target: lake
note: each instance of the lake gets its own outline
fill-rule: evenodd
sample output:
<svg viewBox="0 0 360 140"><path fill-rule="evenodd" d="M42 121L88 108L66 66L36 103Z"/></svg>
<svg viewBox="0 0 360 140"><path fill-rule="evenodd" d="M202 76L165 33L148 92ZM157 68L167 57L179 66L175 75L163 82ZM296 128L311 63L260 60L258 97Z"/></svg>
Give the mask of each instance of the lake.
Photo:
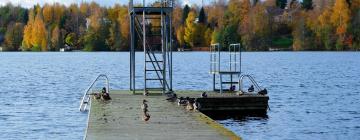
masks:
<svg viewBox="0 0 360 140"><path fill-rule="evenodd" d="M222 124L243 138L252 140L263 139L360 139L360 53L356 52L244 52L243 57L243 64L242 71L255 77L260 86L268 89L270 98L269 103L270 109L265 117L235 117L217 120ZM110 77L110 89L129 89L129 53L123 52L108 52L90 53L80 52L58 53L7 53L1 52L0 57L0 139L83 139L87 118L87 114L78 111L79 103L84 91L98 74L106 74ZM209 52L175 52L174 57L174 90L212 90L211 76L209 72ZM138 75L142 73L142 53L137 53Z"/></svg>

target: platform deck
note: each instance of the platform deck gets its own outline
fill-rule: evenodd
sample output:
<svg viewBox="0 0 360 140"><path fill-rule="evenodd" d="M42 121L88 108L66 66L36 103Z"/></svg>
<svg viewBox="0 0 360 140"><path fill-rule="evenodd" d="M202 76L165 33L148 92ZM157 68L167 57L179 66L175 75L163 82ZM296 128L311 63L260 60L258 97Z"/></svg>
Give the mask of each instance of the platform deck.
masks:
<svg viewBox="0 0 360 140"><path fill-rule="evenodd" d="M150 96L134 95L127 91L113 91L110 93L112 100L108 102L93 100L89 114L88 124L85 136L85 139L90 140L100 140L104 139L109 140L133 139L140 140L167 140L176 139L189 140L187 139L208 140L235 139L241 139L236 135L215 121L198 111L187 111L184 107L179 106L175 103L167 102L165 96ZM144 99L148 100L150 119L147 123L142 120L142 112L141 107L143 98ZM202 92L185 92L190 95L195 96Z"/></svg>

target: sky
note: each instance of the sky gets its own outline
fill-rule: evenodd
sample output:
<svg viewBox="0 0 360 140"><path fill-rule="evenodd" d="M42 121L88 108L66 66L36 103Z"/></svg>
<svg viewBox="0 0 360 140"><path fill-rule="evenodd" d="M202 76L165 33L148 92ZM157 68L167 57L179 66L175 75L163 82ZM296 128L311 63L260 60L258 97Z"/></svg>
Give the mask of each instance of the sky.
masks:
<svg viewBox="0 0 360 140"><path fill-rule="evenodd" d="M11 3L14 5L20 5L27 8L31 7L34 5L38 4L42 5L45 3L54 3L56 2L61 3L67 5L69 5L73 3L81 3L82 1L89 2L94 1L102 5L103 6L111 6L115 4L115 3L126 4L127 4L129 0L0 0L0 5L6 5L7 3ZM194 4L201 5L201 0L182 0L183 4ZM135 2L138 1L143 1L141 0L134 0ZM208 0L204 0L204 2L206 1L210 1ZM152 0L146 0L149 1L154 1Z"/></svg>

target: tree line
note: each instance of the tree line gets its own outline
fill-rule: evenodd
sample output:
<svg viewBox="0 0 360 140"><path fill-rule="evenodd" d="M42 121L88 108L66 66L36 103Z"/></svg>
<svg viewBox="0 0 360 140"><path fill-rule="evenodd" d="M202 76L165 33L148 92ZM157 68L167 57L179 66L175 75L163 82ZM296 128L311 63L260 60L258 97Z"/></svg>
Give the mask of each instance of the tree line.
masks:
<svg viewBox="0 0 360 140"><path fill-rule="evenodd" d="M240 42L246 50L255 51L268 50L272 48L295 50L360 50L360 0L301 0L268 0L264 1L254 0L217 0L202 7L195 5L182 5L176 0L173 15L173 32L175 48L195 49L199 47L207 47L213 43L219 43L225 48L230 44ZM6 51L57 51L61 48L69 47L74 50L95 51L124 51L129 50L129 24L128 9L126 5L115 5L111 7L103 7L96 3L88 3L74 4L67 6L57 3L52 4L36 5L28 9L8 4L0 8L0 46Z"/></svg>

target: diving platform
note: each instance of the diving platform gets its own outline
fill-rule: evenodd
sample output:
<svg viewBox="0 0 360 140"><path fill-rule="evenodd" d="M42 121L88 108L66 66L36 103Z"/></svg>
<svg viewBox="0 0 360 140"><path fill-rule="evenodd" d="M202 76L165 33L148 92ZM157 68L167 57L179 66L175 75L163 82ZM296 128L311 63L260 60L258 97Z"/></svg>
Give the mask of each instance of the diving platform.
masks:
<svg viewBox="0 0 360 140"><path fill-rule="evenodd" d="M172 12L173 7L172 9L172 7L133 7L133 8L130 12L130 14L134 13L139 15L143 14L144 11L146 15L159 15L163 14L165 15L171 12Z"/></svg>
<svg viewBox="0 0 360 140"><path fill-rule="evenodd" d="M154 140L165 140L174 139L191 140L195 139L200 140L229 140L227 139L237 140L241 138L204 114L197 110L188 110L183 106L178 106L176 102L170 102L166 100L166 96L149 96L135 95L130 91L111 91L110 95L112 100L108 101L96 100L91 99L91 105L89 110L88 123L84 139L89 140L99 140L103 139L110 140L125 140L132 139L143 140L147 139ZM142 120L142 111L141 107L143 98L148 101L148 108L150 116L150 120L146 122ZM194 98L200 98L202 91L177 91L178 96L188 96ZM230 94L225 94L220 97L217 95L210 93L208 99L212 100L216 99L220 101L231 96Z"/></svg>

